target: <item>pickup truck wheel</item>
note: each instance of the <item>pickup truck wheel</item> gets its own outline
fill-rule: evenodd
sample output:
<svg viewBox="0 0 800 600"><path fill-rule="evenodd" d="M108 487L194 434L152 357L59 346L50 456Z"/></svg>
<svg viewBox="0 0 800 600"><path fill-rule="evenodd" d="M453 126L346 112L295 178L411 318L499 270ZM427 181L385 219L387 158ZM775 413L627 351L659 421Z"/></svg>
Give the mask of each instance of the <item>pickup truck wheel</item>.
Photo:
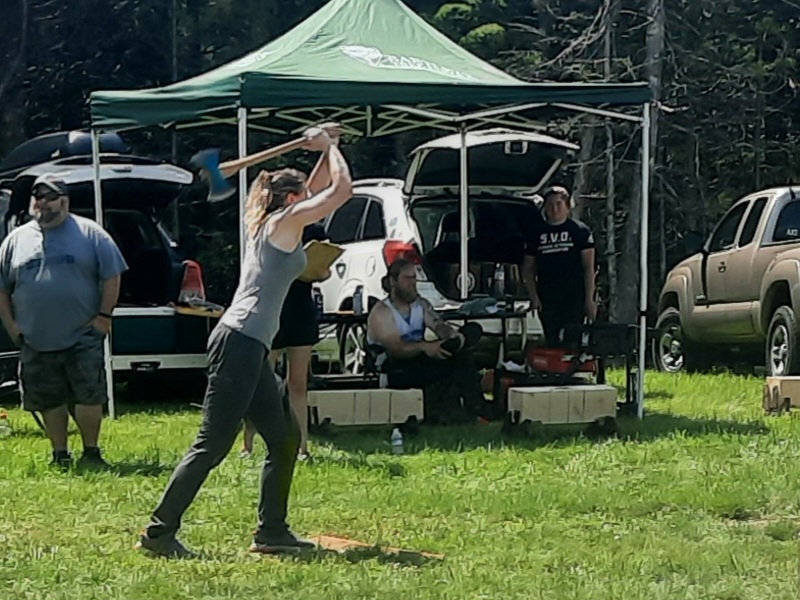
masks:
<svg viewBox="0 0 800 600"><path fill-rule="evenodd" d="M702 358L703 354L694 344L688 343L684 340L679 310L675 308L667 308L659 317L656 324L656 334L653 344L653 360L659 371L673 373L685 371L702 370Z"/></svg>
<svg viewBox="0 0 800 600"><path fill-rule="evenodd" d="M787 306L781 306L774 313L769 326L766 349L766 363L767 371L770 376L783 376L800 374L800 326L793 310Z"/></svg>

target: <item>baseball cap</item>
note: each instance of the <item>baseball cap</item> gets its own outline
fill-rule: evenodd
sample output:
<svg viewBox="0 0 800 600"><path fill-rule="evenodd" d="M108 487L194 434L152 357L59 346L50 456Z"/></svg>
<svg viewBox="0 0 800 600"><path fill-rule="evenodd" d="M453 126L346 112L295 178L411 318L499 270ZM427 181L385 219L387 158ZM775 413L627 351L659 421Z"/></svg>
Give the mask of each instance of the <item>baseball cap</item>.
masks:
<svg viewBox="0 0 800 600"><path fill-rule="evenodd" d="M67 183L62 178L55 174L49 173L40 176L35 180L31 189L33 192L38 186L43 186L61 195L65 196L69 195Z"/></svg>

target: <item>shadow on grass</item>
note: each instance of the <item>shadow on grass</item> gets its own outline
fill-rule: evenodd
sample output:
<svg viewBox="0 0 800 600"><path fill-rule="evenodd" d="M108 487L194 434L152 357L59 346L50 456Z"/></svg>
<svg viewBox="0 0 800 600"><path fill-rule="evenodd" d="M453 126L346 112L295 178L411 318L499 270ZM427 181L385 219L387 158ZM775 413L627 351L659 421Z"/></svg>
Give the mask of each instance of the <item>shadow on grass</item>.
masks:
<svg viewBox="0 0 800 600"><path fill-rule="evenodd" d="M402 477L406 476L406 469L401 463L386 456L373 452L369 454L362 451L338 451L329 447L313 455L312 459L305 463L308 467L313 468L332 466L339 466L359 470L368 470L385 473L389 478Z"/></svg>
<svg viewBox="0 0 800 600"><path fill-rule="evenodd" d="M664 413L648 413L641 422L634 417L621 417L617 419L617 433L595 431L587 424L537 426L527 429L518 426L511 434L503 432L499 423L471 426L422 426L416 436L406 436L404 447L405 454L414 454L427 450L458 452L474 449L491 449L499 447L512 447L533 450L544 447L563 447L585 444L601 443L614 438L628 442L646 442L676 435L695 437L730 434L739 435L763 435L769 432L769 428L761 422L745 422L704 418L694 418ZM389 454L391 450L390 442L391 426L356 428L334 427L330 435L323 437L313 437L320 443L351 454L350 458L338 460L342 465L353 460L353 456L369 456L375 454Z"/></svg>
<svg viewBox="0 0 800 600"><path fill-rule="evenodd" d="M125 460L118 462L110 462L108 467L99 467L88 465L84 465L77 461L71 467L66 470L71 472L78 476L109 475L113 475L121 477L134 476L140 476L155 477L174 470L174 465L161 464L160 462L143 459L141 460Z"/></svg>
<svg viewBox="0 0 800 600"><path fill-rule="evenodd" d="M712 418L692 417L660 412L647 412L643 420L620 415L617 420L617 434L592 433L587 424L538 426L529 432L515 430L513 436L503 432L501 423L476 424L447 426L422 424L417 434L405 436L405 454L414 454L427 450L457 452L480 448L515 447L533 450L546 446L557 447L604 442L611 437L630 442L644 442L675 435L694 437L725 434L746 435L763 435L770 430L764 423L757 421L747 422ZM391 458L390 438L394 425L360 426L334 426L325 436L312 433L311 437L318 445L327 446L330 451L315 452L310 467L333 465L385 471L389 477L402 477L405 473L402 464ZM118 405L118 415L147 413L160 416L200 411L199 407L182 402L157 403L138 403ZM663 397L670 397L669 393L657 391L650 393Z"/></svg>
<svg viewBox="0 0 800 600"><path fill-rule="evenodd" d="M669 400L674 398L674 394L665 390L650 390L645 393L645 400ZM625 398L627 391L625 385L613 384L613 386L617 391L618 397Z"/></svg>
<svg viewBox="0 0 800 600"><path fill-rule="evenodd" d="M338 550L326 548L319 548L305 551L295 554L287 554L279 555L281 559L294 562L314 563L326 558L331 558L354 564L370 560L374 560L380 564L385 564L414 567L419 567L429 564L441 563L445 557L429 555L417 551L389 549L365 545Z"/></svg>
<svg viewBox="0 0 800 600"><path fill-rule="evenodd" d="M635 441L646 441L678 434L693 437L730 434L741 435L763 435L769 432L769 428L763 422L753 421L748 422L705 418L690 417L667 413L646 413L642 421L629 417L619 419L620 439Z"/></svg>

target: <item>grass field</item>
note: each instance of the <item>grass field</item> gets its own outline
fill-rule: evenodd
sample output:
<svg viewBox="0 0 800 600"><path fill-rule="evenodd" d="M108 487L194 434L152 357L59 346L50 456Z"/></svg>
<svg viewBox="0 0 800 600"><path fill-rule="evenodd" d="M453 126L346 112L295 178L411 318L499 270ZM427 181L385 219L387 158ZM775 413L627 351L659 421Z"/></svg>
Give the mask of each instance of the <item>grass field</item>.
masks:
<svg viewBox="0 0 800 600"><path fill-rule="evenodd" d="M211 476L185 519L182 539L203 558L189 561L152 560L131 550L172 469L196 434L200 411L190 408L127 405L118 421L105 423L104 446L114 471L103 473L59 473L47 468L49 445L29 417L13 409L14 436L0 441L0 599L140 599L282 598L355 599L365 598L510 599L795 599L798 595L798 533L800 526L800 424L794 416L764 417L761 410L761 380L728 375L672 376L648 374L646 420L622 420L618 439L592 441L569 429L546 430L544 439L504 439L496 425L426 430L406 444L406 456L391 455L388 429L337 432L332 438L314 440L315 463L299 465L291 507L292 525L301 535L338 534L373 543L444 553L445 560L409 563L371 554L344 556L317 553L291 558L253 556L245 552L254 526L259 460L241 460L235 451Z"/></svg>

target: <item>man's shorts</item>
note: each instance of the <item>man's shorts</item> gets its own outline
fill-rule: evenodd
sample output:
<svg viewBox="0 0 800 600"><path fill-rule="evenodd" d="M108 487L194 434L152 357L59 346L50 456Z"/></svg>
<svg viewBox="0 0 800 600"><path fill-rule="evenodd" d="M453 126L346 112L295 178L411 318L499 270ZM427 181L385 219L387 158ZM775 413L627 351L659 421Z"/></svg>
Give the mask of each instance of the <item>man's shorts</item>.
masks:
<svg viewBox="0 0 800 600"><path fill-rule="evenodd" d="M25 345L20 352L19 371L20 389L24 409L30 411L46 411L68 404L101 405L108 401L106 383L103 338L95 335L87 335L82 338L79 343L65 350L49 352L38 352Z"/></svg>

